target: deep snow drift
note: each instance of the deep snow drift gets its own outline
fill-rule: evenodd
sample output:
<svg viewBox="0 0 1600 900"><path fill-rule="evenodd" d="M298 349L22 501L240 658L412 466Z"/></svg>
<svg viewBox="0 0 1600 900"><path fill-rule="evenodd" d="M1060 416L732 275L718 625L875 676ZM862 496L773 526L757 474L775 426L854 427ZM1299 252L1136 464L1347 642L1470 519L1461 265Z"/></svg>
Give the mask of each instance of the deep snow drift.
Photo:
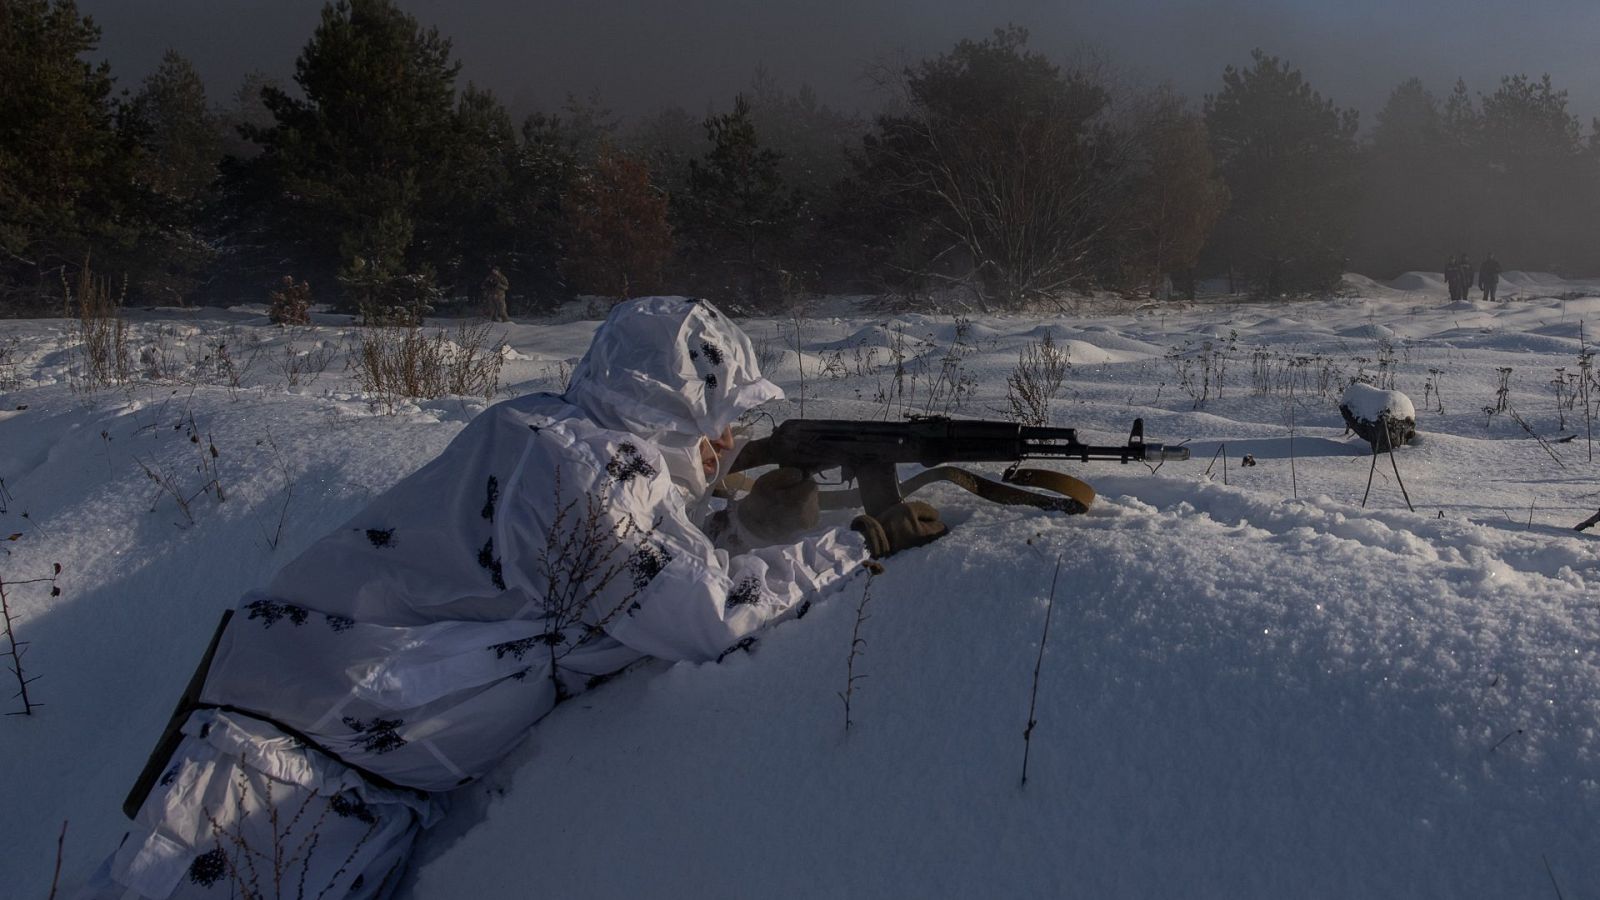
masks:
<svg viewBox="0 0 1600 900"><path fill-rule="evenodd" d="M1190 441L1193 460L1160 466L1070 465L1101 494L1085 517L992 506L944 485L924 492L953 526L946 540L896 557L870 583L848 733L839 696L865 577L718 665L647 666L558 708L490 781L463 791L449 820L423 842L402 896L1044 896L1151 897L1582 896L1600 882L1600 612L1597 537L1570 530L1600 505L1577 377L1600 314L1596 287L1527 279L1543 299L1446 305L1442 284L1355 282L1359 297L1319 303L1082 309L1034 317L871 314L841 300L802 317L746 322L790 399L769 405L776 415L894 419L914 412L1003 419L1018 353L1047 334L1073 364L1048 416L1096 443L1119 443L1140 416L1152 441ZM80 881L123 831L118 808L223 608L381 490L434 455L485 402L450 398L377 411L343 368L347 324L331 315L311 329L278 329L247 308L130 313L134 348L163 378L88 392L71 322L0 322L0 538L0 563L37 711L0 720L7 803L0 880L22 897L48 894L58 834L68 820L61 884ZM506 326L505 392L555 389L597 323L555 320ZM1355 376L1415 400L1419 439L1376 466L1366 443L1343 433L1337 401ZM1019 786L1033 673L1057 559L1061 570L1040 675L1026 786ZM61 596L33 583L59 561Z"/></svg>

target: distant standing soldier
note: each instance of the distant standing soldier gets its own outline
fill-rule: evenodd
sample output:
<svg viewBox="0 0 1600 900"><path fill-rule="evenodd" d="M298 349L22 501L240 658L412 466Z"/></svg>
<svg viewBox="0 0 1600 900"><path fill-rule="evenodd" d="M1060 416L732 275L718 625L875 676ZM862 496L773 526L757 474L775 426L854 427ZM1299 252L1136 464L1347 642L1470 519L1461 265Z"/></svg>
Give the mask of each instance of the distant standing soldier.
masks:
<svg viewBox="0 0 1600 900"><path fill-rule="evenodd" d="M1460 284L1461 300L1470 300L1470 291L1474 284L1475 269L1471 263L1468 254L1462 252L1457 259L1460 273Z"/></svg>
<svg viewBox="0 0 1600 900"><path fill-rule="evenodd" d="M1463 291L1461 284L1461 271L1456 257L1449 257L1443 272L1448 285L1451 302L1456 302L1462 299Z"/></svg>
<svg viewBox="0 0 1600 900"><path fill-rule="evenodd" d="M1482 292L1483 299L1489 302L1495 302L1498 279L1502 270L1502 266L1491 251L1480 265L1478 272L1478 282Z"/></svg>
<svg viewBox="0 0 1600 900"><path fill-rule="evenodd" d="M481 287L484 306L484 314L494 322L509 322L506 299L509 282L507 278L497 267L492 267Z"/></svg>

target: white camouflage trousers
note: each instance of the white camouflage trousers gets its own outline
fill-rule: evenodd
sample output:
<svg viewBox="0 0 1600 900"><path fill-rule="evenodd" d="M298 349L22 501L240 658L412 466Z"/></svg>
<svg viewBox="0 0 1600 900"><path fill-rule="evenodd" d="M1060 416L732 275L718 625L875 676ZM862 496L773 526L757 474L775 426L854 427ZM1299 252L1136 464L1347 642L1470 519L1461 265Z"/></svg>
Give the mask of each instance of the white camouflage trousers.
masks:
<svg viewBox="0 0 1600 900"><path fill-rule="evenodd" d="M202 710L192 714L183 729L185 737L159 781L145 801L128 836L78 895L97 900L154 900L198 898L383 898L393 892L415 836L440 816L440 804L421 792L387 789L368 783L352 770L260 720L217 710Z"/></svg>

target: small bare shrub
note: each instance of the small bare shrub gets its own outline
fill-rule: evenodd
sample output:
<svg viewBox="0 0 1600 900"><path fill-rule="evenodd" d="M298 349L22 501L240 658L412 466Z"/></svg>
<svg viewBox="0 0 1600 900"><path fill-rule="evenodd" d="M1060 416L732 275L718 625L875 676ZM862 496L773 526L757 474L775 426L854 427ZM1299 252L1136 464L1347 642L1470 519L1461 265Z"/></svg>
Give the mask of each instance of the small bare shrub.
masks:
<svg viewBox="0 0 1600 900"><path fill-rule="evenodd" d="M273 782L264 779L259 801L252 801L251 780L241 772L231 810L201 809L214 839L214 849L194 859L187 876L190 882L206 889L226 880L232 896L253 900L284 900L288 898L327 897L379 827L379 820L368 811L365 819L366 829L319 892L316 885L307 883L329 813L339 814L340 795L326 796L315 790L305 792L296 809L287 809L274 795ZM270 837L263 846L252 843L245 827L251 816L264 814Z"/></svg>
<svg viewBox="0 0 1600 900"><path fill-rule="evenodd" d="M1504 412L1509 408L1510 377L1513 371L1512 367L1501 367L1497 369L1498 377L1497 388L1495 392L1495 399L1494 412Z"/></svg>
<svg viewBox="0 0 1600 900"><path fill-rule="evenodd" d="M1379 340L1376 360L1377 368L1375 379L1376 386L1385 390L1396 390L1396 384L1395 380L1397 369L1394 343L1390 340L1386 338Z"/></svg>
<svg viewBox="0 0 1600 900"><path fill-rule="evenodd" d="M1591 401L1591 393L1593 385L1593 362L1595 354L1587 346L1583 323L1580 322L1580 351L1577 362L1579 371L1578 388L1583 410L1585 423L1586 457L1588 461L1593 462L1593 433L1594 411Z"/></svg>
<svg viewBox="0 0 1600 900"><path fill-rule="evenodd" d="M307 349L299 349L296 337L292 337L284 346L283 353L274 366L277 372L284 377L286 388L291 389L314 384L327 369L338 352L338 346L317 338L306 328L308 342L312 345Z"/></svg>
<svg viewBox="0 0 1600 900"><path fill-rule="evenodd" d="M956 409L975 394L978 386L976 377L966 370L965 362L976 348L971 339L971 319L957 315L954 322L954 332L951 343L942 357L936 374L925 364L921 367L930 382L922 411L924 415L945 415Z"/></svg>
<svg viewBox="0 0 1600 900"><path fill-rule="evenodd" d="M145 460L135 456L135 461L146 476L158 488L150 506L153 512L163 496L171 496L184 518L187 525L194 525L195 519L192 504L202 496L209 494L219 503L226 502L226 494L221 484L218 463L220 453L209 433L202 433L192 412L188 412L177 428L185 431L187 439L195 448L197 459L194 470L200 477L199 486L191 489L186 484L186 478L170 470L158 460Z"/></svg>
<svg viewBox="0 0 1600 900"><path fill-rule="evenodd" d="M558 387L557 393L565 394L569 388L574 368L572 364L565 360L560 360L553 366L546 366L543 371L546 378Z"/></svg>
<svg viewBox="0 0 1600 900"><path fill-rule="evenodd" d="M498 391L504 358L500 351L501 342L490 344L490 324L473 327L461 325L452 338L442 329L429 338L420 328L374 329L361 335L359 345L349 363L361 388L391 415L405 399L433 399L447 395L491 397Z"/></svg>
<svg viewBox="0 0 1600 900"><path fill-rule="evenodd" d="M878 385L873 401L881 406L881 417L886 420L893 415L903 417L908 411L915 398L916 379L913 369L915 362L911 357L916 345L908 347L904 325L897 322L892 330L888 347L888 359L884 368L893 367L887 382L881 370L874 370Z"/></svg>
<svg viewBox="0 0 1600 900"><path fill-rule="evenodd" d="M542 581L542 634L489 647L500 657L510 654L519 660L540 645L545 649L558 702L570 694L561 677L560 662L566 655L605 635L605 626L639 608L638 598L656 574L670 562L671 556L655 536L657 522L642 525L628 515L616 516L611 506L611 493L617 481L633 477L640 458L627 452L632 446L623 443L611 467L616 470L585 495L569 498L563 495L560 469L553 474L555 513L545 534L546 544L540 551L537 570ZM492 541L479 554L498 580L501 576ZM487 488L491 510L498 496L498 484L491 476ZM601 606L596 602L609 592L618 595ZM608 591L614 583L619 586L616 592Z"/></svg>
<svg viewBox="0 0 1600 900"><path fill-rule="evenodd" d="M310 325L309 309L311 301L310 285L304 280L297 282L291 275L283 275L279 289L271 292L269 296L268 316L272 323L282 325Z"/></svg>
<svg viewBox="0 0 1600 900"><path fill-rule="evenodd" d="M1319 355L1314 356L1257 349L1251 355L1251 373L1252 393L1257 396L1280 395L1288 399L1300 394L1314 393L1328 400L1336 399L1350 381L1343 369L1329 358ZM1232 355L1233 337L1231 333L1229 341L1219 356L1215 354L1207 384L1201 383L1193 373L1198 365L1203 377L1206 367L1204 359L1188 363L1175 359L1176 350L1168 353L1178 371L1180 382L1196 400L1206 399L1213 394L1220 397L1227 364ZM1358 364L1367 360L1357 357ZM1187 342L1182 352L1187 352Z"/></svg>
<svg viewBox="0 0 1600 900"><path fill-rule="evenodd" d="M179 325L166 324L156 326L153 333L146 333L137 354L140 377L147 381L180 380L184 371L181 357L174 345L181 340Z"/></svg>
<svg viewBox="0 0 1600 900"><path fill-rule="evenodd" d="M284 495L274 531L271 535L266 534L266 529L262 526L263 536L269 548L275 550L280 543L287 517L287 512L293 496L295 482L292 467L268 430L265 438L257 441L257 446L265 444L271 449L274 460L274 467L280 475L284 483Z"/></svg>
<svg viewBox="0 0 1600 900"><path fill-rule="evenodd" d="M1197 348L1190 339L1168 351L1166 358L1173 364L1175 380L1191 397L1197 410L1213 397L1221 397L1225 383L1227 367L1236 353L1237 332L1230 332L1229 338L1221 343L1210 340L1203 341ZM1259 366L1265 361L1254 357L1252 362Z"/></svg>
<svg viewBox="0 0 1600 900"><path fill-rule="evenodd" d="M229 389L236 396L236 392L245 385L245 381L257 362L260 352L260 347L250 348L241 359L229 348L230 342L239 340L241 335L231 327L215 345L208 345L206 354L195 365L195 375L199 382L219 384Z"/></svg>
<svg viewBox="0 0 1600 900"><path fill-rule="evenodd" d="M806 386L802 331L805 321L798 305L793 308L792 319L792 348L795 354L799 378L798 399L798 412L802 419L805 415Z"/></svg>
<svg viewBox="0 0 1600 900"><path fill-rule="evenodd" d="M50 597L58 597L62 593L57 583L63 567L55 562L50 576L19 580L8 583L0 577L0 621L4 628L4 636L8 643L3 653L10 658L10 667L18 686L17 696L22 700L22 710L9 715L31 715L33 709L41 705L30 698L27 687L39 677L26 677L21 661L26 653L29 642L19 640L15 630L16 618L10 608L7 588L39 584L48 584Z"/></svg>
<svg viewBox="0 0 1600 900"><path fill-rule="evenodd" d="M128 344L128 325L121 314L127 286L125 278L120 291L114 296L109 279L95 276L86 257L74 286L68 283L64 268L61 277L66 305L70 310L76 300L79 349L82 357L79 372L83 390L93 390L129 381L134 373L133 357Z"/></svg>
<svg viewBox="0 0 1600 900"><path fill-rule="evenodd" d="M0 391L10 391L19 389L22 385L22 379L19 373L21 354L21 342L19 338L12 336L0 341Z"/></svg>
<svg viewBox="0 0 1600 900"><path fill-rule="evenodd" d="M1039 342L1030 342L1020 351L1017 367L1007 378L1007 399L1013 419L1025 425L1044 426L1050 423L1050 407L1070 369L1070 351L1058 348L1048 331Z"/></svg>
<svg viewBox="0 0 1600 900"><path fill-rule="evenodd" d="M781 334L769 334L754 339L753 343L758 368L763 375L770 378L780 363L786 351L783 345Z"/></svg>
<svg viewBox="0 0 1600 900"><path fill-rule="evenodd" d="M1439 368L1428 368L1429 376L1424 385L1424 408L1434 407L1439 415L1443 415L1445 411L1442 402L1442 383L1444 371Z"/></svg>
<svg viewBox="0 0 1600 900"><path fill-rule="evenodd" d="M1555 367L1555 376L1550 383L1555 393L1555 407L1558 417L1558 429L1566 430L1566 413L1574 408L1577 396L1576 383L1576 373L1568 373L1565 366Z"/></svg>

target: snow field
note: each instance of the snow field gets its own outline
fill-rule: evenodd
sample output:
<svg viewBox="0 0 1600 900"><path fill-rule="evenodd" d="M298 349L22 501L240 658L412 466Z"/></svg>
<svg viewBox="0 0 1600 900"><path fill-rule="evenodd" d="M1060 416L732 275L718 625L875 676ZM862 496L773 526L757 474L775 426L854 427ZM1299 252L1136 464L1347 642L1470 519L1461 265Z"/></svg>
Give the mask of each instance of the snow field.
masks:
<svg viewBox="0 0 1600 900"><path fill-rule="evenodd" d="M779 420L800 412L799 327L807 416L880 418L920 412L1000 419L1019 350L1048 333L1073 361L1051 419L1096 443L1120 443L1138 415L1151 441L1189 441L1193 459L1161 466L1069 465L1101 494L1085 517L991 506L944 485L925 492L953 526L946 540L896 557L872 583L848 734L839 697L864 576L718 666L647 666L557 709L489 782L463 791L449 820L424 842L402 896L732 897L993 896L1194 897L1515 896L1582 895L1600 882L1600 642L1596 538L1570 529L1600 505L1581 409L1556 410L1556 367L1573 374L1600 318L1600 296L1566 297L1593 286L1539 282L1548 300L1445 306L1442 286L1402 282L1322 303L1096 310L1037 316L874 315L842 300L808 317L747 322L791 398L769 405ZM0 882L46 895L61 821L69 820L62 884L83 878L123 831L118 808L223 608L388 485L436 454L485 403L458 399L407 403L392 417L375 413L335 353L320 375L291 386L282 359L345 346L350 330L338 316L294 332L267 326L257 309L132 313L138 346L168 354L175 375L93 393L74 386L73 336L59 319L0 324L0 538L0 577L15 582L63 564L61 598L22 586L9 591L38 711L0 720L6 806ZM1343 434L1336 401L1357 373L1406 393L1417 405L1419 440L1394 456L1416 512L1408 511L1389 461L1380 459L1367 509L1358 507L1373 461L1365 443ZM550 390L585 346L594 321L556 319L507 326L506 391ZM1030 688L1056 559L1062 568L1043 662L1027 787L1018 787ZM1508 403L1548 447L1504 413L1485 415L1509 366ZM224 502L206 492L202 461L211 444ZM227 344L242 378L216 372L216 342ZM145 469L180 487L195 523Z"/></svg>

